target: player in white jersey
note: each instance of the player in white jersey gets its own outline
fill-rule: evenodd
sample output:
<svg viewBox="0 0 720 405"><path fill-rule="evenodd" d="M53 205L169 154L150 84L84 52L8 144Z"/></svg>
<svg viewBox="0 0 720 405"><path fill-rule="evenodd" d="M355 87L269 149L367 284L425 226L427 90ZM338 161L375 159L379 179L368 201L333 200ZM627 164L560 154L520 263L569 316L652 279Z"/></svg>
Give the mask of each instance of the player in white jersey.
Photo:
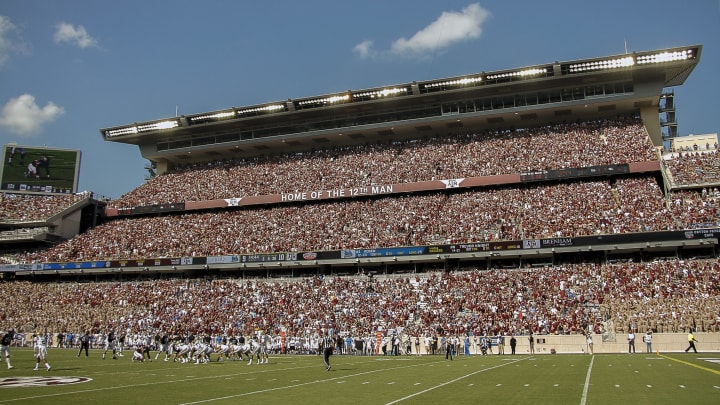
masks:
<svg viewBox="0 0 720 405"><path fill-rule="evenodd" d="M240 360L244 361L245 356L246 356L250 359L251 359L252 347L250 343L245 343L241 345L240 346L239 356L240 354Z"/></svg>
<svg viewBox="0 0 720 405"><path fill-rule="evenodd" d="M250 347L248 353L249 356L249 360L248 365L252 365L253 357L257 357L257 364L260 364L261 360L261 346L259 342L258 342L256 338L253 338L250 343Z"/></svg>
<svg viewBox="0 0 720 405"><path fill-rule="evenodd" d="M174 356L173 357L173 362L180 360L182 364L188 362L188 358L191 348L188 344L182 343L176 343L173 347Z"/></svg>
<svg viewBox="0 0 720 405"><path fill-rule="evenodd" d="M105 359L106 355L106 353L110 350L111 350L113 355L113 359L117 359L116 354L116 346L117 340L114 331L109 331L107 335L105 340L104 351L102 355L102 359Z"/></svg>
<svg viewBox="0 0 720 405"><path fill-rule="evenodd" d="M266 365L269 361L269 354L272 349L273 344L273 340L271 336L267 334L262 334L260 338L260 343L261 347L260 352L260 363L265 363Z"/></svg>
<svg viewBox="0 0 720 405"><path fill-rule="evenodd" d="M209 362L210 355L213 351L213 348L209 345L203 342L197 342L193 347L193 351L195 360L195 364L205 363Z"/></svg>
<svg viewBox="0 0 720 405"><path fill-rule="evenodd" d="M131 360L133 362L140 362L140 363L144 362L144 351L143 347L139 346L137 346L134 351Z"/></svg>
<svg viewBox="0 0 720 405"><path fill-rule="evenodd" d="M119 336L117 336L115 348L116 350L116 356L119 357L124 357L123 350L125 343L126 338L126 334L122 331Z"/></svg>
<svg viewBox="0 0 720 405"><path fill-rule="evenodd" d="M20 154L19 160L19 164L20 166L24 165L25 153L25 149L20 147L11 147L10 152L8 160L8 164L11 165L12 161L16 154Z"/></svg>
<svg viewBox="0 0 720 405"><path fill-rule="evenodd" d="M218 355L217 361L221 363L224 359L231 360L230 356L232 352L232 349L230 345L224 344L216 344L214 347L214 351L219 354Z"/></svg>
<svg viewBox="0 0 720 405"><path fill-rule="evenodd" d="M50 371L51 367L47 361L47 346L48 338L46 333L44 334L39 334L34 336L34 346L36 362L35 366L34 371L37 371L41 362L44 363L46 370Z"/></svg>
<svg viewBox="0 0 720 405"><path fill-rule="evenodd" d="M244 360L243 356L242 345L236 343L232 343L228 346L230 346L230 352L228 356L230 360L234 361L236 360L240 360L240 361Z"/></svg>
<svg viewBox="0 0 720 405"><path fill-rule="evenodd" d="M39 176L37 173L37 166L38 162L37 161L33 161L27 165L27 171L25 172L25 176L26 178L30 178L34 177L35 178L39 178Z"/></svg>

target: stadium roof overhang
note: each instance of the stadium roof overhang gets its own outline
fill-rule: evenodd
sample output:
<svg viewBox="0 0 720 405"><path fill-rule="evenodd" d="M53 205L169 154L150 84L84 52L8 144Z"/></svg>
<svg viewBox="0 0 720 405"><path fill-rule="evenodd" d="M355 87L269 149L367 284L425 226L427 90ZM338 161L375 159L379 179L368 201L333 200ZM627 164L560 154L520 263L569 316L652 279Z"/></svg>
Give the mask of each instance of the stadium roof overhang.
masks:
<svg viewBox="0 0 720 405"><path fill-rule="evenodd" d="M422 136L437 136L452 132L502 128L510 129L633 113L644 107L656 106L664 88L682 85L699 62L702 45L683 47L547 64L494 72L489 72L324 95L222 110L100 129L104 140L138 145L144 157L154 161L181 162L203 161L263 154L289 153L318 148L328 145L360 144Z"/></svg>

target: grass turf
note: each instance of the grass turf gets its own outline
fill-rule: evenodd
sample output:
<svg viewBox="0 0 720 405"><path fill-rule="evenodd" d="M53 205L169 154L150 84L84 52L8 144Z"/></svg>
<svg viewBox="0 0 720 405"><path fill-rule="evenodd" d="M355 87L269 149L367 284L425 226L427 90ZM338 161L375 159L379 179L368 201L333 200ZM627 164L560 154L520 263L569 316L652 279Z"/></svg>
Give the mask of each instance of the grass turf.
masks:
<svg viewBox="0 0 720 405"><path fill-rule="evenodd" d="M394 357L372 356L331 356L332 370L326 372L321 356L271 356L269 364L252 365L239 361L195 365L160 361L134 363L130 361L131 350L119 359L101 359L101 351L91 351L89 358L77 358L74 350L50 348L48 358L53 370L33 371L34 360L30 349L13 349L11 360L16 369L1 368L0 376L0 403L74 404L82 402L108 404L185 404L189 403L234 404L241 402L303 404L325 403L344 404L435 404L442 403L465 404L477 403L508 404L585 404L632 403L636 404L711 403L720 401L720 362L720 355L704 353L693 354L577 355L460 356L449 362L442 356L408 356ZM8 378L27 377L62 377L89 377L91 381L79 384L26 387L7 386Z"/></svg>

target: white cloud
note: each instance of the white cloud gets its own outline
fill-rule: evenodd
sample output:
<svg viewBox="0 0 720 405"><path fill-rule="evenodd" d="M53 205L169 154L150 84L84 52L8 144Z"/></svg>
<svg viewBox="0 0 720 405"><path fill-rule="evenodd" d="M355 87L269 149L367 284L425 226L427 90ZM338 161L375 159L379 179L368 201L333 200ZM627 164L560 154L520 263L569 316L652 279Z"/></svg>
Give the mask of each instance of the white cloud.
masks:
<svg viewBox="0 0 720 405"><path fill-rule="evenodd" d="M391 51L396 54L417 53L429 52L450 46L461 41L479 38L482 33L482 25L491 14L478 4L474 3L466 7L460 12L443 12L439 18L426 27L414 34L410 39L400 38L392 44Z"/></svg>
<svg viewBox="0 0 720 405"><path fill-rule="evenodd" d="M0 15L0 67L8 60L11 52L17 47L13 43L13 41L9 38L9 34L15 31L15 27L8 17Z"/></svg>
<svg viewBox="0 0 720 405"><path fill-rule="evenodd" d="M56 30L54 36L54 41L58 43L65 42L73 43L81 48L97 46L97 40L90 36L81 24L76 27L71 24L65 23L56 24Z"/></svg>
<svg viewBox="0 0 720 405"><path fill-rule="evenodd" d="M0 126L6 127L11 132L18 135L32 135L39 132L45 124L52 122L60 116L64 114L64 109L49 101L42 109L35 103L35 97L29 94L24 94L16 98L12 99L5 104L0 112Z"/></svg>
<svg viewBox="0 0 720 405"><path fill-rule="evenodd" d="M389 50L385 52L396 55L422 55L437 52L460 42L479 38L482 33L482 26L492 14L477 3L472 3L460 11L445 11L433 22L420 30L408 39L403 37L394 41ZM371 51L372 41L365 41L353 47L353 51L362 57L370 57L378 54Z"/></svg>
<svg viewBox="0 0 720 405"><path fill-rule="evenodd" d="M366 40L358 44L353 48L353 52L357 53L361 58L365 58L369 56L370 56L372 50L373 42L374 41Z"/></svg>

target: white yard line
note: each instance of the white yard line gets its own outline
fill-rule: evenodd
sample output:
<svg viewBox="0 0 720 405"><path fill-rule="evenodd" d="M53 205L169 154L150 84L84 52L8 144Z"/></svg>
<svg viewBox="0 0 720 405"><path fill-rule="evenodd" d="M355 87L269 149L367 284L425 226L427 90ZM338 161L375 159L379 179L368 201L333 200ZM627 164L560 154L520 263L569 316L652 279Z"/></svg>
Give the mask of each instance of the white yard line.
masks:
<svg viewBox="0 0 720 405"><path fill-rule="evenodd" d="M398 403L412 398L423 394L433 390L456 382L476 374L491 370L509 365L523 360L524 359L519 359L512 362L506 363L491 367L479 370L454 379L418 392L396 400L386 403L386 405L390 405Z"/></svg>
<svg viewBox="0 0 720 405"><path fill-rule="evenodd" d="M235 398L281 390L295 388L315 384L338 380L343 380L352 377L371 374L381 372L386 372L390 370L394 370L421 366L426 365L425 363L421 364L405 365L396 367L379 369L348 375L344 375L336 377L311 381L290 385L243 393L234 395L212 398L191 402L183 403L179 405L191 405Z"/></svg>
<svg viewBox="0 0 720 405"><path fill-rule="evenodd" d="M592 368L594 361L594 355L593 355L590 362L586 376L585 382L581 399L580 404L581 405L585 405L587 401L587 396L589 388L589 384L591 375Z"/></svg>

